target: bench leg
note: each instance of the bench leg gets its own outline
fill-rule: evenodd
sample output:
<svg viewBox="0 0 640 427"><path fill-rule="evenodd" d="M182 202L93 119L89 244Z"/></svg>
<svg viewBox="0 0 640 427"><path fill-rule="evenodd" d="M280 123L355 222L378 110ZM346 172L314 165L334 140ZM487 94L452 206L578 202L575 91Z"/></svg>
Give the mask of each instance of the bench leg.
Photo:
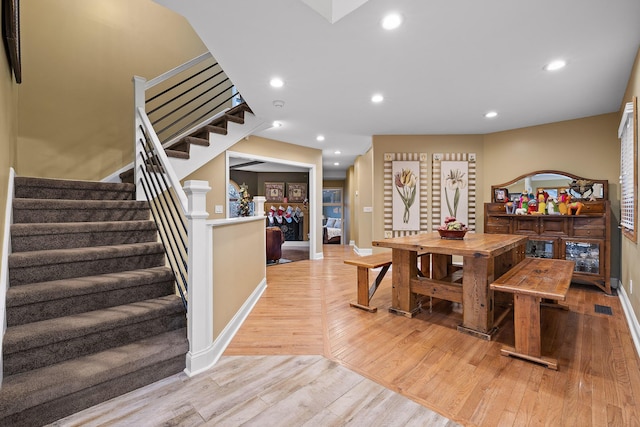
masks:
<svg viewBox="0 0 640 427"><path fill-rule="evenodd" d="M357 274L357 303L350 303L350 306L372 312L376 312L378 308L369 306L370 301L383 279L389 269L389 265L383 267L369 289L369 269L365 267L358 267Z"/></svg>
<svg viewBox="0 0 640 427"><path fill-rule="evenodd" d="M542 357L541 353L540 312L540 298L529 295L516 294L514 297L514 318L515 348L506 347L501 350L501 353L506 356L513 356L545 365L551 369L557 370L557 359Z"/></svg>

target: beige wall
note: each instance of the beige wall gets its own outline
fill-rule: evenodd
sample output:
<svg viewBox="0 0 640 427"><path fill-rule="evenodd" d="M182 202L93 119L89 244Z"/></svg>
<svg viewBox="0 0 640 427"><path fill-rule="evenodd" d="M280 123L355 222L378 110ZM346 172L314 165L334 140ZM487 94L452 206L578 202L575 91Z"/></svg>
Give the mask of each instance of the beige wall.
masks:
<svg viewBox="0 0 640 427"><path fill-rule="evenodd" d="M486 183L481 189L484 201L490 201L490 186L500 184L523 174L537 170L557 170L588 178L609 180L609 199L611 203L611 228L612 232L611 245L611 277L620 279L620 234L618 229L620 206L619 178L620 170L620 144L616 134L620 116L616 113L596 116L485 135L484 141L484 179Z"/></svg>
<svg viewBox="0 0 640 427"><path fill-rule="evenodd" d="M631 303L634 312L637 319L640 319L640 261L640 250L637 242L633 242L625 237L621 237L621 266L622 264L621 278L622 284ZM635 62L622 103L620 113L616 115L618 125L621 118L624 106L627 102L631 102L634 96L640 97L640 50L636 57ZM630 285L630 281L633 281L633 293L631 293ZM640 170L637 175L640 177ZM638 210L635 214L638 215Z"/></svg>
<svg viewBox="0 0 640 427"><path fill-rule="evenodd" d="M375 175L374 164L373 148L368 150L365 154L357 158L354 165L354 172L355 180L353 188L354 196L353 209L351 218L358 217L353 222L353 240L358 251L368 251L372 249L371 243L374 230L373 216L373 212L364 212L364 208L373 207L375 194L382 191L382 187L375 187L376 191L374 192L373 180Z"/></svg>
<svg viewBox="0 0 640 427"><path fill-rule="evenodd" d="M374 136L373 140L374 156L374 174L373 178L374 196L373 240L379 240L384 238L384 202L383 198L384 176L384 154L408 152L413 153L428 153L428 185L431 189L432 163L432 154L437 153L476 153L476 160L478 164L477 177L477 186L480 196L484 184L482 171L483 153L483 135L387 135L385 136ZM482 222L479 218L476 223L481 226ZM430 195L429 200L420 202L430 204ZM431 225L431 211L428 220Z"/></svg>
<svg viewBox="0 0 640 427"><path fill-rule="evenodd" d="M613 214L619 216L619 143L617 139L618 114L613 113L592 117L484 135L390 135L373 137L374 157L374 208L373 239L384 238L383 207L382 190L384 183L383 170L384 152L425 152L429 155L428 180L431 186L432 157L433 153L460 152L476 153L477 163L477 187L478 191L477 224L478 232L483 230L483 203L490 200L490 186L507 182L525 173L537 170L550 169L559 170L590 178L608 180Z"/></svg>
<svg viewBox="0 0 640 427"><path fill-rule="evenodd" d="M345 207L345 217L348 218L347 226L344 231L346 237L344 243L347 244L355 243L355 230L358 217L355 213L354 209L355 203L355 181L356 183L354 166L351 166L347 169L345 183L345 193L344 197Z"/></svg>
<svg viewBox="0 0 640 427"><path fill-rule="evenodd" d="M14 80L13 75L10 71L6 57L3 51L0 55L0 100L1 104L0 113L0 225L0 249L4 236L5 208L8 195L7 191L9 172L9 168L15 166L15 152L17 135L18 119L17 112L18 100L17 96L18 90ZM0 267L2 262L0 259Z"/></svg>
<svg viewBox="0 0 640 427"><path fill-rule="evenodd" d="M184 18L150 0L51 0L51 1L21 1L21 23L23 82L20 89L17 171L18 175L100 180L132 161L133 133L133 91L132 76L137 75L151 79L208 50Z"/></svg>
<svg viewBox="0 0 640 427"><path fill-rule="evenodd" d="M255 136L252 136L242 140L231 147L229 151L267 158L314 165L316 169L316 184L314 189L309 188L309 209L315 209L316 218L321 218L322 200L322 151ZM210 162L188 176L184 180L201 180L208 181L212 189L207 195L207 209L210 219L221 219L226 217L227 196L226 181L227 170L225 154L221 154ZM321 221L317 220L315 233L316 239L315 253L322 253L322 236ZM215 214L214 205L225 206L225 214Z"/></svg>
<svg viewBox="0 0 640 427"><path fill-rule="evenodd" d="M264 223L260 221L252 221L250 222L230 223L226 225L213 227L213 241L216 242L213 251L213 314L214 320L213 331L215 340L229 323L256 288L266 277L266 253L264 249L265 239ZM239 260L251 260L255 262L239 262Z"/></svg>

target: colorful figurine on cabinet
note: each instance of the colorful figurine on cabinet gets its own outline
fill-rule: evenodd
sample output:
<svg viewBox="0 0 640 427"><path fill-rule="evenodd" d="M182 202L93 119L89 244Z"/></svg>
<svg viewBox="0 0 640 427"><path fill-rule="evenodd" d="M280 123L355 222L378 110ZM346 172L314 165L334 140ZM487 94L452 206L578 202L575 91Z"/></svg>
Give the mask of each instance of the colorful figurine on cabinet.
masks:
<svg viewBox="0 0 640 427"><path fill-rule="evenodd" d="M550 215L559 215L560 213L558 207L557 200L551 197L550 196L547 200L547 205L546 203L547 209L547 214Z"/></svg>
<svg viewBox="0 0 640 427"><path fill-rule="evenodd" d="M516 208L517 208L517 204L513 201L508 201L504 204L505 208L505 212L508 214L515 214Z"/></svg>
<svg viewBox="0 0 640 427"><path fill-rule="evenodd" d="M529 198L527 193L526 192L522 192L519 202L519 207L516 209L515 214L520 215L525 215L528 213L529 205Z"/></svg>
<svg viewBox="0 0 640 427"><path fill-rule="evenodd" d="M576 201L577 202L572 202L567 205L568 213L568 215L580 215L582 209L584 205L582 202Z"/></svg>
<svg viewBox="0 0 640 427"><path fill-rule="evenodd" d="M567 205L570 201L571 197L569 194L567 194L566 190L562 189L558 198L558 205L557 205L559 213L562 215L567 215L568 211L568 209Z"/></svg>
<svg viewBox="0 0 640 427"><path fill-rule="evenodd" d="M549 197L547 192L542 189L539 189L538 192L537 199L538 207L537 214L541 215L546 213L547 208L546 204L547 200Z"/></svg>

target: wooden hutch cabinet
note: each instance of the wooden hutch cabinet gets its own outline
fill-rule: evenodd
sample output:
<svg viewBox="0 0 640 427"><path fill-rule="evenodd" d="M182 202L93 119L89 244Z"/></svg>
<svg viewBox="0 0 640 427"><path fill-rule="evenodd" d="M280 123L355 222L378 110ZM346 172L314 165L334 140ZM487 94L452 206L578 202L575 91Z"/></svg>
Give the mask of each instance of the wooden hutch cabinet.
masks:
<svg viewBox="0 0 640 427"><path fill-rule="evenodd" d="M566 259L576 262L572 281L596 285L605 292L611 295L610 276L610 227L610 204L606 197L607 181L592 181L601 185L600 197L594 201L580 200L583 205L580 215L566 215L530 214L524 215L508 214L503 201L496 201L495 196L492 203L485 203L484 212L484 233L516 234L528 236L525 256L532 257ZM496 194L495 189L505 189L514 182L492 187L492 194ZM553 172L575 179L582 179L564 172L542 171L546 173Z"/></svg>

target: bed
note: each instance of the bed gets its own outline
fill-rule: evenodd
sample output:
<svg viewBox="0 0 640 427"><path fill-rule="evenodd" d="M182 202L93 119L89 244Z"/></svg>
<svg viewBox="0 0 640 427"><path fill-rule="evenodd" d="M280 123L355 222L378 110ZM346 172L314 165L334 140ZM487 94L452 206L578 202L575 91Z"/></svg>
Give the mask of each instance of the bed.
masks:
<svg viewBox="0 0 640 427"><path fill-rule="evenodd" d="M341 218L328 218L326 222L323 227L323 244L341 244L342 229Z"/></svg>

